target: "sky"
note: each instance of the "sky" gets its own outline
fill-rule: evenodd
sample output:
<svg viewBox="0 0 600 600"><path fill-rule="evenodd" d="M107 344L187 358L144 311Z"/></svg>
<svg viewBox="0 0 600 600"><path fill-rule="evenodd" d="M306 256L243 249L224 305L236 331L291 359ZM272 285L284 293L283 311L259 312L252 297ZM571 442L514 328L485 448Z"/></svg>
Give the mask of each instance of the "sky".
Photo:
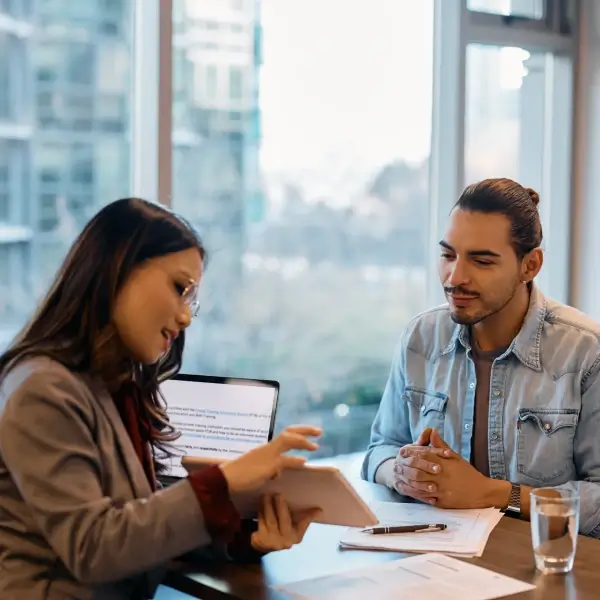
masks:
<svg viewBox="0 0 600 600"><path fill-rule="evenodd" d="M429 155L431 131L433 39L433 0L269 0L262 0L262 23L264 28L263 63L260 84L263 133L261 160L263 168L268 172L322 169L328 164L360 161L364 169L376 168L396 159L418 163Z"/></svg>

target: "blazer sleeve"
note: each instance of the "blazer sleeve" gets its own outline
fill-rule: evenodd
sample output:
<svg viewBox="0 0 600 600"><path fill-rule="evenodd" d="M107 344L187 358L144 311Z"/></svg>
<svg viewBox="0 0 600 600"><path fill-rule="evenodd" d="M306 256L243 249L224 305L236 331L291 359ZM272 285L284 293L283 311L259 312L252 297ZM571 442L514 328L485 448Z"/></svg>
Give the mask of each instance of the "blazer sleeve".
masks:
<svg viewBox="0 0 600 600"><path fill-rule="evenodd" d="M200 506L190 483L186 480L159 491L146 498L119 504L103 494L101 480L101 453L94 440L94 413L88 388L73 375L53 367L33 370L9 396L0 419L0 453L22 497L45 539L76 578L84 584L105 584L123 579L158 566L177 556L210 542Z"/></svg>

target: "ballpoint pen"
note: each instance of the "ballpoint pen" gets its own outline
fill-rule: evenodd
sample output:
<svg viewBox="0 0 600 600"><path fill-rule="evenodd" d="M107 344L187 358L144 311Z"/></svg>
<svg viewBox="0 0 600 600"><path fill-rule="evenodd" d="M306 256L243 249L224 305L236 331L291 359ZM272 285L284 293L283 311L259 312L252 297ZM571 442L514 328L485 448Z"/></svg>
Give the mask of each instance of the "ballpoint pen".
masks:
<svg viewBox="0 0 600 600"><path fill-rule="evenodd" d="M384 526L365 528L360 531L364 533L377 534L413 533L424 533L429 532L442 531L447 528L447 524L415 524L417 525L393 526Z"/></svg>

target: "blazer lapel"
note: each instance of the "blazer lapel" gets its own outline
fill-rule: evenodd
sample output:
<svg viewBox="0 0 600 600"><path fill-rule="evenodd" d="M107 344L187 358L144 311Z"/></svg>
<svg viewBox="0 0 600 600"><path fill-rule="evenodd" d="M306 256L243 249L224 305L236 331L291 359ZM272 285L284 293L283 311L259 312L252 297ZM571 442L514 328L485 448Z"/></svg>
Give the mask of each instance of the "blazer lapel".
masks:
<svg viewBox="0 0 600 600"><path fill-rule="evenodd" d="M89 378L88 380L91 388L102 410L106 416L115 432L117 443L117 448L123 464L130 480L135 498L141 498L148 497L152 491L146 475L142 466L137 456L135 449L115 404L104 384L99 378Z"/></svg>

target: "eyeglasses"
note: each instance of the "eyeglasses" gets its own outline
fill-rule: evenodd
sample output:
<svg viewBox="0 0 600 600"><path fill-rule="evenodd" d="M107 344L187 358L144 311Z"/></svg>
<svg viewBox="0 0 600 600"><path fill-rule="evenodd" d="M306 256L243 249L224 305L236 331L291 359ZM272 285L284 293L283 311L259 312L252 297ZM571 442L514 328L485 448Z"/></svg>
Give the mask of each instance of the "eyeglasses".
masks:
<svg viewBox="0 0 600 600"><path fill-rule="evenodd" d="M200 303L197 298L198 292L198 283L192 280L191 280L181 294L181 297L185 305L189 307L191 314L192 318L196 317L199 313Z"/></svg>

